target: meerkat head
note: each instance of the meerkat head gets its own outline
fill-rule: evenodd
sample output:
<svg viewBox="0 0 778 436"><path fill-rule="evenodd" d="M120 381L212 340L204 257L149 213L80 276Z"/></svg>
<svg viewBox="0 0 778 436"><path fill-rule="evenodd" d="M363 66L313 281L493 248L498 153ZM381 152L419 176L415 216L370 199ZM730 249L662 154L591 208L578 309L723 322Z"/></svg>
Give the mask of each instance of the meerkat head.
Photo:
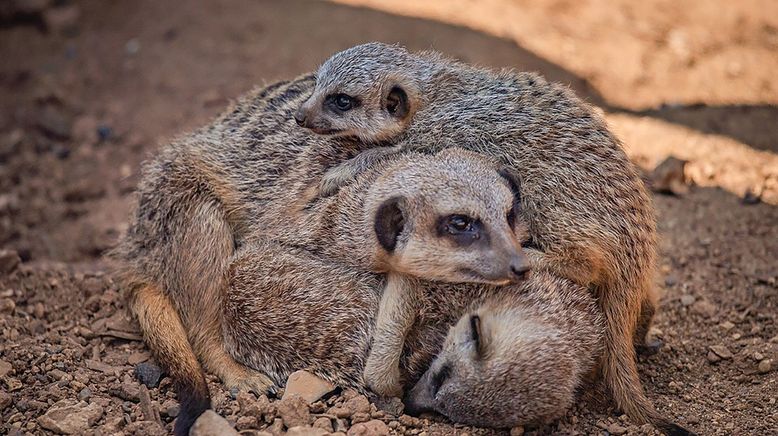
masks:
<svg viewBox="0 0 778 436"><path fill-rule="evenodd" d="M529 239L526 225L519 220L520 198L518 179L479 154L459 149L447 149L435 155L407 154L390 164L373 183L367 195L365 223L372 223L378 270L399 272L424 279L458 283L466 282L502 285L522 280L530 270L529 261L522 251L521 243Z"/></svg>
<svg viewBox="0 0 778 436"><path fill-rule="evenodd" d="M299 125L320 134L357 137L364 142L378 142L392 138L404 131L419 103L421 94L413 66L413 56L406 50L398 46L376 43L370 43L357 46L335 54L320 67L316 74L317 82L312 95L303 103L294 116Z"/></svg>
<svg viewBox="0 0 778 436"><path fill-rule="evenodd" d="M520 425L545 422L560 417L572 403L578 379L574 353L565 348L562 337L564 333L556 326L514 303L509 303L510 298L498 298L492 301L488 300L476 310L466 314L450 329L442 350L422 377L404 398L406 413L417 415L422 412L433 411L444 415L455 422L484 427L507 428Z"/></svg>

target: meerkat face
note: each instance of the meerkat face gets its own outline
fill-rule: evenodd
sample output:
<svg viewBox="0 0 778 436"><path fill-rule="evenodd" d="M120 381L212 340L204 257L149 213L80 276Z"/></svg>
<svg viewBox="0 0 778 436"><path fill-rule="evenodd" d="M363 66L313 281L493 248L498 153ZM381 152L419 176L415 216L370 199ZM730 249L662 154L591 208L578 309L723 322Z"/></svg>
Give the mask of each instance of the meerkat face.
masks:
<svg viewBox="0 0 778 436"><path fill-rule="evenodd" d="M387 269L426 279L458 283L466 282L502 285L523 280L530 269L528 260L522 252L521 243L529 237L525 224L517 220L520 204L518 181L506 172L501 172L474 153L450 150L433 156L414 156L398 167L388 172L389 176L376 182L375 198L383 199L372 210L371 220L382 259Z"/></svg>
<svg viewBox="0 0 778 436"><path fill-rule="evenodd" d="M297 124L319 134L357 137L364 142L378 142L395 137L403 131L415 110L420 93L413 77L398 64L398 58L410 57L409 53L399 47L373 43L360 46L338 53L324 63L317 72L317 82L312 95L303 103L294 116Z"/></svg>
<svg viewBox="0 0 778 436"><path fill-rule="evenodd" d="M486 427L505 428L553 419L562 415L572 402L577 381L571 356L567 356L558 342L561 332L553 326L542 322L520 308L504 307L504 301L495 306L487 303L476 311L466 314L450 330L442 350L422 377L404 399L407 413L416 415L425 411L434 411L446 416L454 422Z"/></svg>

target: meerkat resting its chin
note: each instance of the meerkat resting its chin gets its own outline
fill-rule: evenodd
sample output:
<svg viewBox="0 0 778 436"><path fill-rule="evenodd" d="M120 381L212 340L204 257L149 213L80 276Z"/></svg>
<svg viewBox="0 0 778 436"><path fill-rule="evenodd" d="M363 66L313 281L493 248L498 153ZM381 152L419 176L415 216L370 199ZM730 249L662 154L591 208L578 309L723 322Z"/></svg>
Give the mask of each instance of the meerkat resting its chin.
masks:
<svg viewBox="0 0 778 436"><path fill-rule="evenodd" d="M618 142L597 113L565 87L549 83L536 74L485 70L447 59L434 52L411 53L401 47L371 42L333 55L317 71L315 88L294 114L297 124L325 138L354 138L369 147L351 159L330 169L320 184L320 195L327 196L387 155L409 151L431 153L447 147L462 147L494 158L515 173L521 182L521 210L535 248L526 250L534 268L545 268L593 290L607 321L606 348L602 358L602 374L618 406L636 423L650 422L667 431L686 431L662 418L644 394L637 371L635 343L643 345L656 308L657 297L652 283L656 248L656 226L653 206L644 185Z"/></svg>
<svg viewBox="0 0 778 436"><path fill-rule="evenodd" d="M355 182L317 205L319 212L308 210L298 222L291 221L295 215L286 215L287 225L275 232L272 239L287 246L304 247L326 258L364 271L386 274L371 351L365 367L364 377L368 386L380 395L399 397L403 394L399 363L407 333L414 323L421 292L418 280L505 285L523 280L529 271L528 259L523 255L522 242L528 242L526 226L520 221L520 183L492 161L476 153L458 149L447 149L432 155L412 153L392 156L360 174Z"/></svg>

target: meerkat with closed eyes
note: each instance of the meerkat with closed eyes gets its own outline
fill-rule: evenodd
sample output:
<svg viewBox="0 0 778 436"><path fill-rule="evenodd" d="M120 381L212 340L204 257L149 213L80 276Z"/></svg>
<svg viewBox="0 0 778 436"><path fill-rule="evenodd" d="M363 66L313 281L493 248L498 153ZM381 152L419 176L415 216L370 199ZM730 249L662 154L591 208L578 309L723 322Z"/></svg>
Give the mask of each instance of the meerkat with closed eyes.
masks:
<svg viewBox="0 0 778 436"><path fill-rule="evenodd" d="M643 391L636 367L635 342L643 343L658 302L652 283L656 252L656 224L651 200L629 159L600 116L565 87L549 83L536 74L485 70L447 59L434 52L411 53L397 46L370 43L339 52L319 67L313 92L294 114L298 125L328 137L355 137L370 148L328 171L320 185L322 195L329 195L360 172L392 153L412 151L432 153L442 148L456 146L476 151L497 159L516 173L522 185L522 210L535 250L527 250L534 267L550 268L554 272L593 289L607 320L606 350L602 360L603 376L618 406L636 422L664 423Z"/></svg>

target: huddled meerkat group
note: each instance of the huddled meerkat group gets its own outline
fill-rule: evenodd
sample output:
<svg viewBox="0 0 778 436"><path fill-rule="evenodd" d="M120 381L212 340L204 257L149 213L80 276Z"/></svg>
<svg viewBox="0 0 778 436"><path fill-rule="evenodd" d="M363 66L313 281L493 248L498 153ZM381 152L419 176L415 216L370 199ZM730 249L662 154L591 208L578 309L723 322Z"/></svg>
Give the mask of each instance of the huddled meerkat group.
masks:
<svg viewBox="0 0 778 436"><path fill-rule="evenodd" d="M475 68L431 52L411 53L400 47L372 42L335 54L317 72L249 92L211 124L172 142L144 167L136 211L129 230L114 253L119 262L118 276L151 350L174 379L182 406L175 428L182 435L211 403L202 368L219 376L228 387L266 392L283 383L290 372L302 368L337 384L386 395L404 395L408 411L435 410L458 422L497 427L549 421L566 412L583 377L598 367L618 406L637 423L650 422L669 434L687 432L659 415L643 392L637 373L635 347L643 344L657 305L652 283L656 245L655 218L650 198L619 143L592 109L566 89L533 74Z"/></svg>

